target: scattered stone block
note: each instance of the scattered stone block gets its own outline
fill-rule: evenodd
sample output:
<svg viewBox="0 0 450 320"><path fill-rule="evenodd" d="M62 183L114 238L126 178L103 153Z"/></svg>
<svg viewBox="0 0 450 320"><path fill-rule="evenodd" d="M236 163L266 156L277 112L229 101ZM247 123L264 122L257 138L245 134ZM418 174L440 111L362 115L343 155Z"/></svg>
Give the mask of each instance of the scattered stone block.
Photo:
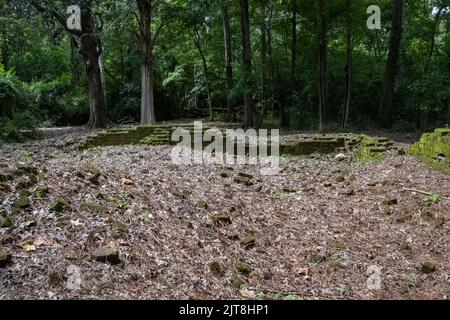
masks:
<svg viewBox="0 0 450 320"><path fill-rule="evenodd" d="M228 225L232 224L232 221L230 215L226 214L219 214L212 217L212 220L215 225Z"/></svg>
<svg viewBox="0 0 450 320"><path fill-rule="evenodd" d="M245 276L249 276L250 275L252 271L251 267L247 264L242 262L237 262L235 265L235 269L240 273Z"/></svg>
<svg viewBox="0 0 450 320"><path fill-rule="evenodd" d="M121 263L121 261L119 255L119 251L116 249L108 247L102 247L104 248L99 248L94 251L92 255L94 260L98 262L111 264L112 265L116 265Z"/></svg>
<svg viewBox="0 0 450 320"><path fill-rule="evenodd" d="M221 266L219 262L216 261L209 263L209 265L208 265L211 272L212 273L217 276L222 277L225 273Z"/></svg>
<svg viewBox="0 0 450 320"><path fill-rule="evenodd" d="M0 268L3 268L9 265L12 261L12 255L7 252L0 250Z"/></svg>
<svg viewBox="0 0 450 320"><path fill-rule="evenodd" d="M37 198L41 199L46 197L49 193L49 188L45 186L46 187L39 187L35 190L34 195Z"/></svg>
<svg viewBox="0 0 450 320"><path fill-rule="evenodd" d="M256 243L256 239L254 231L250 230L246 230L245 233L243 240L242 239L241 244L246 248L250 248L254 247Z"/></svg>
<svg viewBox="0 0 450 320"><path fill-rule="evenodd" d="M231 280L230 282L231 282L232 287L236 289L240 289L244 284L245 286L245 281L240 278L239 276L235 275L234 275Z"/></svg>
<svg viewBox="0 0 450 320"><path fill-rule="evenodd" d="M70 203L66 199L59 197L60 198L56 198L50 208L50 211L58 213L60 213L64 211L68 208L70 207Z"/></svg>
<svg viewBox="0 0 450 320"><path fill-rule="evenodd" d="M13 207L18 209L22 209L27 208L31 205L30 201L28 197L20 197L14 202Z"/></svg>
<svg viewBox="0 0 450 320"><path fill-rule="evenodd" d="M90 203L84 203L80 205L80 211L94 212L95 213L102 214L106 214L109 212L109 208L101 205Z"/></svg>
<svg viewBox="0 0 450 320"><path fill-rule="evenodd" d="M437 268L437 264L435 262L431 261L427 261L422 264L422 272L428 274L435 272Z"/></svg>
<svg viewBox="0 0 450 320"><path fill-rule="evenodd" d="M12 218L8 217L2 218L0 216L0 228L9 228L14 224L14 220Z"/></svg>

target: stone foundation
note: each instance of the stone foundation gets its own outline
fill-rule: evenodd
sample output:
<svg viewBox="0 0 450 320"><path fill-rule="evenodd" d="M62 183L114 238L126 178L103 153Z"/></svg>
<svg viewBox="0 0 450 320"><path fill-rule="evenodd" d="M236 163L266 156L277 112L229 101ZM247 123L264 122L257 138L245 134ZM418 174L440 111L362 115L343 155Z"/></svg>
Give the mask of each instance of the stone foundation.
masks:
<svg viewBox="0 0 450 320"><path fill-rule="evenodd" d="M435 130L434 133L427 133L423 134L419 142L415 143L408 151L408 155L409 154L418 158L427 164L431 166L436 169L443 171L450 174L450 128L441 128Z"/></svg>

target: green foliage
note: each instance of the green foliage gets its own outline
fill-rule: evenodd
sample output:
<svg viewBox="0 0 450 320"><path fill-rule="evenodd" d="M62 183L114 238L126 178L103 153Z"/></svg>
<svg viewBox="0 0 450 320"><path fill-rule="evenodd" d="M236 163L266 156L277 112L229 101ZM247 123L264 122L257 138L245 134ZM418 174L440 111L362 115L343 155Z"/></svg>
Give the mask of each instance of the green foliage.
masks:
<svg viewBox="0 0 450 320"><path fill-rule="evenodd" d="M442 201L442 196L437 194L432 194L428 196L424 199L424 202L429 204L438 203Z"/></svg>
<svg viewBox="0 0 450 320"><path fill-rule="evenodd" d="M207 78L214 108L222 110L215 118L223 119L229 95L235 110L235 118L242 120L243 91L246 86L241 66L242 46L239 1L227 1L230 19L233 75L233 86L228 93L226 87L222 10L223 1L210 1L162 0L153 5L152 32L156 39L153 48L153 72L156 120L167 120L184 116L199 117L207 113L208 105L206 83ZM66 33L50 15L38 12L26 1L3 0L0 21L0 113L2 123L23 111L48 125L80 125L87 122L89 115L89 105L84 61ZM251 92L260 114L262 103L261 77L264 66L267 79L265 127L278 127L283 109L287 110L292 128L302 130L316 129L318 122L318 48L317 1L303 0L283 1L275 0L263 1L249 0L252 52ZM347 17L350 12L353 60L352 89L348 130L370 130L376 128L391 33L392 1L381 0L377 3L382 9L382 31L368 30L366 26L366 8L374 2L367 0L353 1L325 1L328 47L328 130L340 130L346 91ZM433 9L444 4L438 1L408 1L407 27L404 32L392 116L395 131L409 131L448 124L446 116L450 94L448 62L450 55L450 15L444 11L437 22ZM103 21L102 39L104 68L106 73L108 112L112 121L131 120L138 121L140 116L140 49L135 33L138 29L136 1L115 0L93 1L93 9ZM292 2L297 3L296 64L292 73ZM80 1L57 0L40 2L63 14L68 4L74 4ZM268 48L265 66L262 57L262 29L265 24L270 39L266 39ZM207 72L204 71L199 45L206 62ZM434 49L429 52L434 38Z"/></svg>

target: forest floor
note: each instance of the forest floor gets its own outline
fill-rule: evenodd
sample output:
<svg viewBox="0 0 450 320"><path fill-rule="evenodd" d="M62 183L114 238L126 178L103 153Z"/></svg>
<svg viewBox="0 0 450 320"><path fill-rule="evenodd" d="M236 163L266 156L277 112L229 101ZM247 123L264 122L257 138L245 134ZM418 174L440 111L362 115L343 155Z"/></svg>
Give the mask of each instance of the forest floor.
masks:
<svg viewBox="0 0 450 320"><path fill-rule="evenodd" d="M30 197L31 201L13 216L14 222L10 228L0 228L0 249L12 254L12 263L0 269L0 299L444 299L450 297L450 199L426 199L426 195L404 189L417 189L450 198L450 176L435 170L410 157L391 152L382 162L358 164L350 153L344 161L338 161L334 155L314 155L306 157L281 157L282 172L275 176L261 176L257 167L248 166L227 168L215 165L176 166L170 160L171 147L107 147L79 152L77 146L88 132L75 130L48 131L45 139L30 143L4 145L1 150L0 173L7 174L19 167L37 167L40 179L35 186L23 176L2 183L0 190L0 216L11 215L12 204L25 186L31 192L42 186L50 189L40 197ZM95 249L109 247L119 251L120 263L113 265L95 261L92 257ZM241 172L253 174L253 185L249 186L235 183L233 178ZM66 198L69 206L55 212L49 209L58 197ZM380 268L381 290L369 290L367 281L377 284L376 268ZM411 137L399 135L396 143L405 148ZM214 223L212 217L219 214L223 223ZM92 177L93 167L99 170L100 176Z"/></svg>

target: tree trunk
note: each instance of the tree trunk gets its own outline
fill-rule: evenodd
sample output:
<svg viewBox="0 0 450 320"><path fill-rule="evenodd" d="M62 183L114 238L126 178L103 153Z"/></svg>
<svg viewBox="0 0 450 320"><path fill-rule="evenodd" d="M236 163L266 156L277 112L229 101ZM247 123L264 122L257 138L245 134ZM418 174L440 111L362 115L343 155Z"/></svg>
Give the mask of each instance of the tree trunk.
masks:
<svg viewBox="0 0 450 320"><path fill-rule="evenodd" d="M389 52L385 75L383 92L378 115L380 127L389 128L391 125L392 118L393 100L398 69L398 65L400 54L400 50L403 28L403 22L405 6L405 0L393 0L394 6L394 11L392 23L392 29L389 48Z"/></svg>
<svg viewBox="0 0 450 320"><path fill-rule="evenodd" d="M233 87L233 78L232 57L231 36L231 32L230 21L227 4L225 1L221 8L222 12L223 24L224 36L225 54L226 76L226 85L227 107L227 112L226 121L234 121L234 112L233 103L231 97L231 91Z"/></svg>
<svg viewBox="0 0 450 320"><path fill-rule="evenodd" d="M106 101L103 77L102 72L101 60L102 48L100 38L94 34L84 34L80 40L80 51L84 59L86 66L86 72L89 90L90 112L90 118L88 124L89 128L104 128L108 125L108 120L106 108Z"/></svg>
<svg viewBox="0 0 450 320"><path fill-rule="evenodd" d="M292 0L292 18L291 22L292 28L291 56L291 93L295 92L296 87L295 78L295 73L297 58L297 5L296 0ZM283 103L280 122L281 127L288 127L290 124L289 117L286 111L285 105ZM290 102L293 107L294 104L294 94L291 94Z"/></svg>
<svg viewBox="0 0 450 320"><path fill-rule="evenodd" d="M428 51L427 57L425 62L424 71L423 77L425 78L428 76L433 56L435 49L436 43L435 39L436 37L436 33L438 30L440 18L442 13L445 7L441 6L435 16L435 20L432 29L430 33L430 45ZM422 121L426 128L428 125L428 120L429 114L427 110L425 112L422 120L422 113L421 107L422 106L418 105L416 111L416 128L419 129L422 127Z"/></svg>
<svg viewBox="0 0 450 320"><path fill-rule="evenodd" d="M448 78L449 84L450 82L450 16L447 16L446 37L446 46L447 62L447 66ZM447 98L447 125L450 126L450 96L448 97Z"/></svg>
<svg viewBox="0 0 450 320"><path fill-rule="evenodd" d="M347 55L346 78L346 95L345 99L343 116L342 127L344 129L346 128L349 116L350 110L351 97L352 83L352 53L353 49L352 38L352 22L351 9L352 11L351 4L351 0L347 0L348 15L347 18Z"/></svg>
<svg viewBox="0 0 450 320"><path fill-rule="evenodd" d="M447 100L447 125L450 126L450 97L448 97ZM448 62L448 66L447 64L448 72L448 78L450 83L450 55L449 53L447 58Z"/></svg>
<svg viewBox="0 0 450 320"><path fill-rule="evenodd" d="M261 96L262 110L258 124L258 129L262 126L267 109L267 28L265 18L266 20L266 6L264 2L262 5L262 11L263 19L261 25L261 84Z"/></svg>
<svg viewBox="0 0 450 320"><path fill-rule="evenodd" d="M244 93L244 101L245 105L244 114L244 126L248 128L253 128L255 125L255 118L253 100L251 92L251 74L252 70L251 49L250 32L249 11L248 0L240 0L241 18L242 40L243 57L244 77L245 84Z"/></svg>
<svg viewBox="0 0 450 320"><path fill-rule="evenodd" d="M152 73L153 69L153 49L151 29L152 17L152 0L137 0L139 15L140 42L141 54L141 122L142 125L152 125L156 123L154 108L154 89Z"/></svg>
<svg viewBox="0 0 450 320"><path fill-rule="evenodd" d="M206 60L205 56L203 52L200 34L199 33L197 29L194 29L194 41L199 53L201 57L204 76L204 79L207 93L208 103L210 115L210 121L214 120L213 119L213 112L212 97L211 97L209 81L208 74L208 69Z"/></svg>
<svg viewBox="0 0 450 320"><path fill-rule="evenodd" d="M327 53L327 45L328 47L327 38L325 8L324 0L318 0L319 4L318 17L319 41L319 55L318 59L319 63L319 130L324 131L326 125L327 119Z"/></svg>
<svg viewBox="0 0 450 320"><path fill-rule="evenodd" d="M295 73L297 54L297 5L296 0L292 0L292 37L291 56L292 54L291 63L291 80L293 89L295 89Z"/></svg>

